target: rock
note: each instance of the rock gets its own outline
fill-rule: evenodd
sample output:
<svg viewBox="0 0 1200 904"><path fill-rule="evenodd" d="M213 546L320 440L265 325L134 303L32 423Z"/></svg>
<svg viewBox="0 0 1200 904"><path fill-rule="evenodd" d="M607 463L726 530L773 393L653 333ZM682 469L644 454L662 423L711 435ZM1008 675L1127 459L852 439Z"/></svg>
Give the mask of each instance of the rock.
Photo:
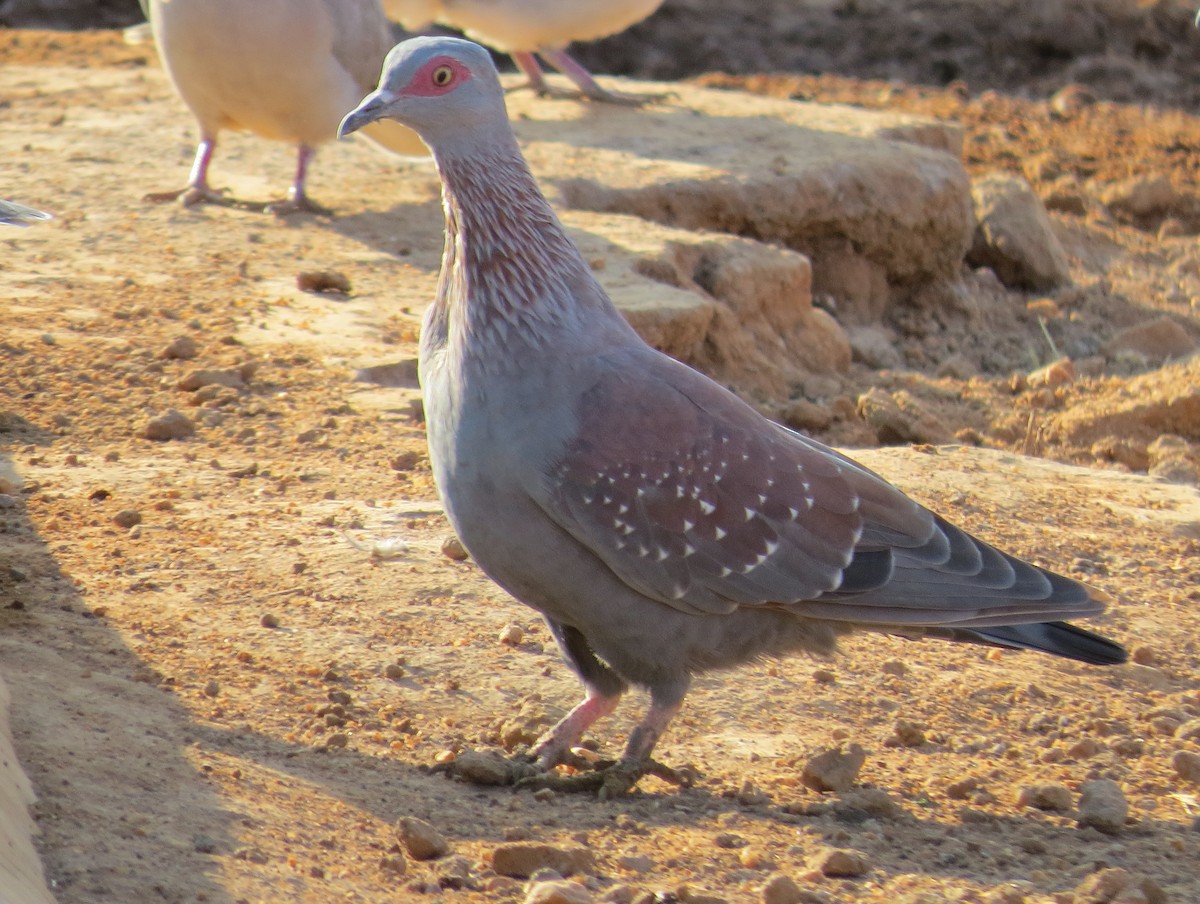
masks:
<svg viewBox="0 0 1200 904"><path fill-rule="evenodd" d="M1166 690L1170 685L1170 680L1168 675L1158 668L1131 663L1121 668L1121 673L1124 678L1142 686L1157 690Z"/></svg>
<svg viewBox="0 0 1200 904"><path fill-rule="evenodd" d="M793 399L783 404L777 415L777 419L790 428L802 432L806 432L823 430L829 427L833 421L833 415L830 410L805 399Z"/></svg>
<svg viewBox="0 0 1200 904"><path fill-rule="evenodd" d="M850 365L850 347L841 326L830 315L812 306L812 268L808 259L794 251L735 236L688 232L625 216L567 211L561 217L587 258L605 264L596 274L629 322L649 344L725 382L764 395L782 396L808 373L840 373Z"/></svg>
<svg viewBox="0 0 1200 904"><path fill-rule="evenodd" d="M1129 805L1119 785L1114 781L1105 778L1087 782L1082 785L1078 809L1077 820L1080 826L1089 826L1108 834L1116 834L1123 828L1128 814Z"/></svg>
<svg viewBox="0 0 1200 904"><path fill-rule="evenodd" d="M646 873L653 869L655 864L653 859L643 854L637 855L626 855L620 856L617 860L617 865L623 870L640 873Z"/></svg>
<svg viewBox="0 0 1200 904"><path fill-rule="evenodd" d="M242 389L246 386L240 369L209 369L191 371L175 384L180 389L184 391L193 392L207 386L222 386L238 390Z"/></svg>
<svg viewBox="0 0 1200 904"><path fill-rule="evenodd" d="M1059 782L1047 782L1022 788L1018 795L1017 805L1021 807L1031 807L1047 811L1066 812L1072 810L1072 795L1069 789L1063 784Z"/></svg>
<svg viewBox="0 0 1200 904"><path fill-rule="evenodd" d="M525 634L524 630L520 625L514 624L508 624L501 629L497 640L503 645L516 646L523 642Z"/></svg>
<svg viewBox="0 0 1200 904"><path fill-rule="evenodd" d="M1161 435L1200 436L1197 426L1200 422L1200 355L1177 362L1171 362L1152 372L1140 375L1126 381L1124 392L1119 395L1107 394L1092 400L1083 400L1068 406L1045 425L1046 436L1069 445L1087 447L1106 436L1117 436L1150 444Z"/></svg>
<svg viewBox="0 0 1200 904"><path fill-rule="evenodd" d="M1185 750L1179 750L1172 757L1171 763L1177 774L1184 780L1196 784L1200 784L1200 754Z"/></svg>
<svg viewBox="0 0 1200 904"><path fill-rule="evenodd" d="M1117 437L1106 437L1093 443L1090 451L1093 457L1100 461L1112 461L1117 462L1135 471L1146 471L1150 464L1150 458L1146 445L1138 441Z"/></svg>
<svg viewBox="0 0 1200 904"><path fill-rule="evenodd" d="M491 857L493 869L499 874L519 878L527 878L540 869L550 869L563 876L575 873L589 874L595 871L595 861L591 851L583 847L565 847L530 841L503 843L493 849Z"/></svg>
<svg viewBox="0 0 1200 904"><path fill-rule="evenodd" d="M512 718L504 721L499 730L499 741L506 750L512 750L520 744L532 745L537 742L543 732L557 721L539 700L531 699L523 702L517 714Z"/></svg>
<svg viewBox="0 0 1200 904"><path fill-rule="evenodd" d="M112 520L115 525L124 529L128 529L143 522L141 513L133 509L123 509L114 515Z"/></svg>
<svg viewBox="0 0 1200 904"><path fill-rule="evenodd" d="M434 873L440 888L462 889L475 887L477 883L477 878L474 872L472 861L461 855L452 855L439 860L435 866Z"/></svg>
<svg viewBox="0 0 1200 904"><path fill-rule="evenodd" d="M1181 740L1190 740L1200 743L1200 718L1194 718L1186 721L1177 728L1174 734L1175 738Z"/></svg>
<svg viewBox="0 0 1200 904"><path fill-rule="evenodd" d="M1013 288L1045 291L1071 283L1069 261L1054 231L1049 217L1037 196L1023 178L1004 173L995 173L978 180L971 186L978 224L967 260L974 267L989 267L1005 285Z"/></svg>
<svg viewBox="0 0 1200 904"><path fill-rule="evenodd" d="M1167 904L1167 895L1151 878L1130 873L1123 868L1109 868L1100 870L1086 877L1074 890L1073 904L1135 904Z"/></svg>
<svg viewBox="0 0 1200 904"><path fill-rule="evenodd" d="M441 545L441 552L447 558L453 561L464 561L469 558L469 554L458 537L452 534L445 537Z"/></svg>
<svg viewBox="0 0 1200 904"><path fill-rule="evenodd" d="M1088 737L1079 740L1066 749L1066 755L1070 758L1078 760L1087 759L1098 754L1104 750L1104 746L1097 740L1093 738Z"/></svg>
<svg viewBox="0 0 1200 904"><path fill-rule="evenodd" d="M927 738L921 725L903 720L899 720L896 724L891 735L884 740L884 746L891 747L918 748L927 743Z"/></svg>
<svg viewBox="0 0 1200 904"><path fill-rule="evenodd" d="M1049 101L1049 106L1052 117L1059 119L1068 120L1073 118L1085 109L1094 105L1096 99L1091 89L1078 83L1070 83L1061 88L1052 95Z"/></svg>
<svg viewBox="0 0 1200 904"><path fill-rule="evenodd" d="M517 768L518 764L509 759L499 750L484 748L486 749L464 751L455 758L450 769L451 773L473 784L489 786L503 786L513 784L519 776Z"/></svg>
<svg viewBox="0 0 1200 904"><path fill-rule="evenodd" d="M191 360L197 356L199 349L197 342L191 337L186 335L175 338L160 352L159 357L166 359Z"/></svg>
<svg viewBox="0 0 1200 904"><path fill-rule="evenodd" d="M537 882L531 884L528 889L523 904L591 904L593 897L590 891L586 887L574 882L562 880Z"/></svg>
<svg viewBox="0 0 1200 904"><path fill-rule="evenodd" d="M156 441L163 441L186 438L195 434L195 424L185 415L173 409L162 415L152 418L142 427L141 434L145 438Z"/></svg>
<svg viewBox="0 0 1200 904"><path fill-rule="evenodd" d="M686 229L738 233L795 249L812 257L816 271L822 271L824 246L853 247L863 259L880 267L891 285L956 277L972 230L969 184L958 153L961 130L932 120L824 104L812 104L741 94L731 103L731 93L673 83L663 87L674 94L671 107L605 111L604 142L597 143L592 119L566 107L551 109L530 95L511 94L509 111L527 157L544 184L558 186L564 206L596 211L619 212ZM586 156L562 153L564 146L586 149ZM680 115L687 107L706 115Z"/></svg>
<svg viewBox="0 0 1200 904"><path fill-rule="evenodd" d="M857 744L851 744L845 749L840 745L836 748L828 749L809 759L805 765L800 779L804 785L819 792L836 791L847 791L853 786L866 759L866 751Z"/></svg>
<svg viewBox="0 0 1200 904"><path fill-rule="evenodd" d="M871 868L864 854L853 850L834 848L823 848L810 857L806 863L809 869L817 871L828 877L842 877L851 878L863 875Z"/></svg>
<svg viewBox="0 0 1200 904"><path fill-rule="evenodd" d="M1149 460L1147 471L1149 475L1174 483L1200 485L1200 450L1182 437L1171 434L1161 435L1146 447Z"/></svg>
<svg viewBox="0 0 1200 904"><path fill-rule="evenodd" d="M449 844L441 833L429 823L416 817L401 817L396 824L398 839L410 858L421 861L435 859L449 852Z"/></svg>
<svg viewBox="0 0 1200 904"><path fill-rule="evenodd" d="M775 873L766 880L761 889L761 896L762 904L800 904L804 900L802 890L793 879L782 873Z"/></svg>
<svg viewBox="0 0 1200 904"><path fill-rule="evenodd" d="M848 339L853 358L876 370L899 369L904 362L898 349L900 343L892 332L885 327L874 325L852 327L847 331Z"/></svg>
<svg viewBox="0 0 1200 904"><path fill-rule="evenodd" d="M894 659L890 659L881 664L881 671L887 674L899 677L905 676L909 671L907 666L902 660Z"/></svg>
<svg viewBox="0 0 1200 904"><path fill-rule="evenodd" d="M1170 211L1179 202L1179 195L1166 176L1139 176L1109 185L1098 192L1098 199L1113 212L1139 218L1161 216Z"/></svg>
<svg viewBox="0 0 1200 904"><path fill-rule="evenodd" d="M1102 353L1113 360L1121 355L1132 352L1143 355L1149 360L1157 363L1190 355L1198 349L1197 344L1183 327L1171 317L1162 316L1121 330L1101 346Z"/></svg>
<svg viewBox="0 0 1200 904"><path fill-rule="evenodd" d="M1051 388L1073 382L1076 375L1074 364L1069 358L1060 358L1048 364L1029 373L1026 378L1026 385L1031 388L1039 388L1044 387Z"/></svg>
<svg viewBox="0 0 1200 904"><path fill-rule="evenodd" d="M348 295L352 293L352 287L349 279L340 271L301 271L296 278L297 288L301 291L320 294L329 293Z"/></svg>
<svg viewBox="0 0 1200 904"><path fill-rule="evenodd" d="M913 396L903 389L891 394L876 386L858 398L858 413L874 431L879 441L884 444L914 443L943 444L951 441L952 435L948 429L925 410Z"/></svg>

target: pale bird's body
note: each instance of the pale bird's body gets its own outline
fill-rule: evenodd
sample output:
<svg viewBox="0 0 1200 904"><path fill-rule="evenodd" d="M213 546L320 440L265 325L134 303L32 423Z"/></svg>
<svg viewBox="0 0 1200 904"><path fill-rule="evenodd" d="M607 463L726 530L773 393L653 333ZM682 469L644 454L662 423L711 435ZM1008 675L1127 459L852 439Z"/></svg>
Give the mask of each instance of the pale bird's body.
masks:
<svg viewBox="0 0 1200 904"><path fill-rule="evenodd" d="M294 144L298 150L297 170L287 201L273 208L323 211L306 194L307 170L317 146L334 138L341 117L377 80L384 57L392 42L390 28L377 0L143 0L160 55L175 88L197 120L201 138L189 182L183 190L149 196L156 201L180 197L187 204L226 200L209 186L208 171L219 133L224 130L248 131L265 138ZM390 121L363 134L397 154L424 155L425 149L413 131Z"/></svg>
<svg viewBox="0 0 1200 904"><path fill-rule="evenodd" d="M342 135L387 116L415 128L431 147L442 180L447 232L438 293L422 324L420 371L432 469L448 517L477 564L513 595L543 613L566 660L584 682L587 697L540 741L534 753L541 769L566 761L586 728L613 709L630 683L649 689L651 708L630 737L621 761L606 772L585 775L579 783L611 792L625 790L650 769L666 775L649 757L697 673L796 652L831 653L839 636L857 628L1047 652L1095 664L1121 663L1126 654L1117 644L1058 620L1101 613L1106 597L1079 583L1009 556L958 529L844 455L768 420L723 387L644 344L612 304L535 184L513 136L495 69L483 48L456 38L418 38L400 45L389 55L379 87L342 121Z"/></svg>
<svg viewBox="0 0 1200 904"><path fill-rule="evenodd" d="M460 30L473 39L510 55L528 78L530 87L541 95L557 93L546 83L537 55L573 80L582 96L595 100L637 104L656 98L627 95L602 88L584 67L567 54L566 49L571 42L595 40L619 33L654 13L664 0L488 0L384 0L384 9L410 31L420 31L435 23Z"/></svg>

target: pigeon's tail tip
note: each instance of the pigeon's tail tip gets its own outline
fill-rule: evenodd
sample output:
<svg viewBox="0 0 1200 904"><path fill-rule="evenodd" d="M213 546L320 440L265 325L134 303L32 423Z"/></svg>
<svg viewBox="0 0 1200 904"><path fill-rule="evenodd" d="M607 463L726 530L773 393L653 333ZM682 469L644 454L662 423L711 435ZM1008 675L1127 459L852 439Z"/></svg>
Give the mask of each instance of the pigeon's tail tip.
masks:
<svg viewBox="0 0 1200 904"><path fill-rule="evenodd" d="M957 639L982 643L1006 648L1034 650L1093 665L1119 665L1128 661L1128 653L1124 647L1100 635L1066 622L1040 623L959 630Z"/></svg>

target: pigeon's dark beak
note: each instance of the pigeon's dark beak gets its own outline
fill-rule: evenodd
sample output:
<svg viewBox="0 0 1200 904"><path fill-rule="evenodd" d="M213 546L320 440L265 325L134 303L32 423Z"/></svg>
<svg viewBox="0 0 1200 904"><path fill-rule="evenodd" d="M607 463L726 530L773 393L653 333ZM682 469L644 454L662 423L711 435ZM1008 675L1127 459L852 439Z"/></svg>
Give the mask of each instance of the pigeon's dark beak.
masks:
<svg viewBox="0 0 1200 904"><path fill-rule="evenodd" d="M338 129L337 136L340 139L376 121L384 116L391 97L380 90L376 90L370 94L353 110L344 117Z"/></svg>

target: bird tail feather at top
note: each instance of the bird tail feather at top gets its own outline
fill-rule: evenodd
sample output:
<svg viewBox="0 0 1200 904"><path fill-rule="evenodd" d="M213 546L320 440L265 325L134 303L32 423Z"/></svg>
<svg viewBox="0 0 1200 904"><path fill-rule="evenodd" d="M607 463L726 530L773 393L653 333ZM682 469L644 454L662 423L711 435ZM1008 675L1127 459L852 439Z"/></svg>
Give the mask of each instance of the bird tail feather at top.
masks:
<svg viewBox="0 0 1200 904"><path fill-rule="evenodd" d="M1065 622L1046 622L1029 624L975 628L929 628L920 633L924 636L1015 649L1038 651L1094 665L1115 665L1127 662L1128 654L1124 648L1094 633Z"/></svg>
<svg viewBox="0 0 1200 904"><path fill-rule="evenodd" d="M380 119L364 127L360 132L375 144L393 153L410 157L428 158L431 153L416 132L392 120Z"/></svg>

